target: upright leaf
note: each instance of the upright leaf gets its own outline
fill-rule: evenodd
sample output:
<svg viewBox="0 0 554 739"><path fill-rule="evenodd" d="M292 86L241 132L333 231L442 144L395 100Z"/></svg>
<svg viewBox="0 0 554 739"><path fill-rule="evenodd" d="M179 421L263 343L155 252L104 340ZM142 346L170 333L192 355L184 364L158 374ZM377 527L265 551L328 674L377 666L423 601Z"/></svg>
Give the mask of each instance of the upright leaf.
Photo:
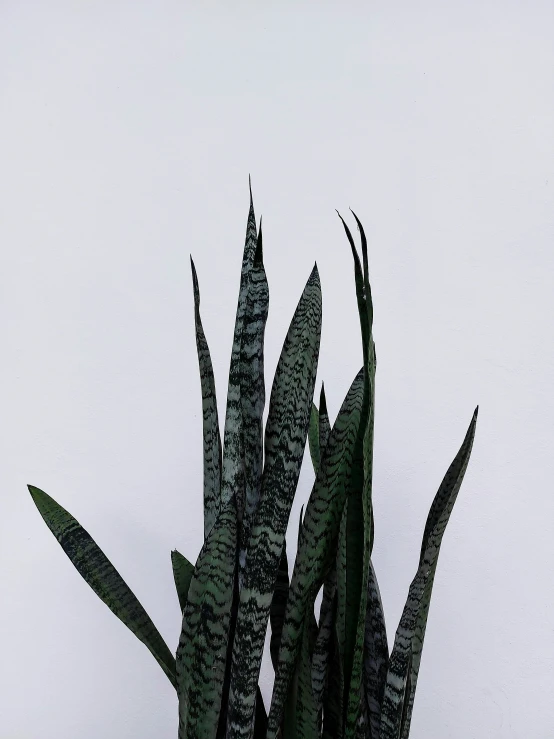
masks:
<svg viewBox="0 0 554 739"><path fill-rule="evenodd" d="M319 419L319 443L320 453L322 454L326 447L331 429L329 419L324 388L324 384L322 383L320 395Z"/></svg>
<svg viewBox="0 0 554 739"><path fill-rule="evenodd" d="M312 404L309 427L308 437L310 453L313 467L316 474L319 467L320 461L319 429L319 412L317 407L313 402Z"/></svg>
<svg viewBox="0 0 554 739"><path fill-rule="evenodd" d="M79 573L99 597L150 651L174 686L176 685L174 657L143 607L114 567L92 538L73 516L42 490L29 484L28 489L42 517Z"/></svg>
<svg viewBox="0 0 554 739"><path fill-rule="evenodd" d="M387 676L387 672L389 655L383 608L379 589L372 562L370 561L364 647L364 680L371 739L379 737L379 727L381 715L381 709Z"/></svg>
<svg viewBox="0 0 554 739"><path fill-rule="evenodd" d="M434 577L442 538L468 465L474 438L478 409L476 409L461 447L442 481L430 511L423 539L424 544L417 573L410 587L406 604L398 627L390 660L382 708L379 739L404 739L408 737L429 607Z"/></svg>
<svg viewBox="0 0 554 739"><path fill-rule="evenodd" d="M248 286L241 342L241 378L240 382L244 459L245 489L245 510L240 531L239 570L239 590L242 586L248 542L253 521L260 499L263 458L263 444L262 419L265 402L264 363L264 336L269 304L269 291L263 261L262 230L260 222L255 259L248 277Z"/></svg>
<svg viewBox="0 0 554 739"><path fill-rule="evenodd" d="M236 499L238 516L241 521L245 503L244 448L241 400L241 385L242 367L241 358L242 336L247 305L247 295L249 287L249 274L254 262L257 245L257 237L255 217L251 189L250 191L250 203L242 265L233 343L230 366L224 436L224 444L222 474L222 502L226 503L234 495Z"/></svg>
<svg viewBox="0 0 554 739"><path fill-rule="evenodd" d="M200 374L202 398L203 424L204 504L204 535L206 539L215 521L220 503L221 481L221 458L222 454L214 376L209 348L207 343L200 316L200 295L197 275L194 263L191 256L191 263L195 310L195 318L196 340Z"/></svg>
<svg viewBox="0 0 554 739"><path fill-rule="evenodd" d="M347 489L347 479L360 420L361 408L363 400L363 369L357 375L345 399L330 436L304 516L301 545L298 551L290 587L279 657L279 664L274 683L272 702L268 719L268 739L274 739L282 717L283 708L300 649L301 631L309 601L309 596L313 589L319 589L333 561L333 543L337 537Z"/></svg>
<svg viewBox="0 0 554 739"><path fill-rule="evenodd" d="M237 520L235 502L232 497L223 507L201 550L189 588L187 602L184 610L181 635L177 651L177 682L179 701L179 739L214 739L218 725L226 663L236 559L237 539Z"/></svg>
<svg viewBox="0 0 554 739"><path fill-rule="evenodd" d="M284 543L270 608L271 637L270 642L270 652L273 668L276 669L277 665L282 631L285 612L288 595L289 583L288 562L286 550L286 544Z"/></svg>
<svg viewBox="0 0 554 739"><path fill-rule="evenodd" d="M251 736L255 703L255 695L273 590L281 556L286 529L299 475L308 430L310 410L314 389L321 330L321 290L318 272L315 266L295 312L279 360L271 393L265 436L265 462L262 481L262 493L248 547L248 558L243 587L240 594L239 612L233 650L228 727L228 739Z"/></svg>
<svg viewBox="0 0 554 739"><path fill-rule="evenodd" d="M182 613L186 604L189 586L194 572L194 566L181 554L176 550L171 551L171 559L175 584L181 610Z"/></svg>

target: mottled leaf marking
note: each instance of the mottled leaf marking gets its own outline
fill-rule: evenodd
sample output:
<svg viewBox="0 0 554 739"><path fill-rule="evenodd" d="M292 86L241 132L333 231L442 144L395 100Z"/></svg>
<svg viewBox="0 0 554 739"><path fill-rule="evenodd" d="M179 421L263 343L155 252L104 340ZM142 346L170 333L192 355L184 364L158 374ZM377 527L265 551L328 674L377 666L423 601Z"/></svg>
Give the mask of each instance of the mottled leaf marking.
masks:
<svg viewBox="0 0 554 739"><path fill-rule="evenodd" d="M171 652L141 604L109 560L88 533L73 516L42 490L29 484L28 489L42 517L79 573L99 597L150 651L174 686L176 685L175 668L175 660Z"/></svg>
<svg viewBox="0 0 554 739"><path fill-rule="evenodd" d="M194 572L194 566L181 554L176 549L171 552L172 569L181 612L183 612L186 604L189 586Z"/></svg>
<svg viewBox="0 0 554 739"><path fill-rule="evenodd" d="M432 587L442 538L468 465L474 438L478 409L476 409L461 447L449 468L439 488L427 519L433 522L432 528L426 526L424 536L425 548L421 556L418 571L410 587L406 604L397 630L393 649L390 657L387 678L382 707L379 739L405 739L408 735L420 661Z"/></svg>

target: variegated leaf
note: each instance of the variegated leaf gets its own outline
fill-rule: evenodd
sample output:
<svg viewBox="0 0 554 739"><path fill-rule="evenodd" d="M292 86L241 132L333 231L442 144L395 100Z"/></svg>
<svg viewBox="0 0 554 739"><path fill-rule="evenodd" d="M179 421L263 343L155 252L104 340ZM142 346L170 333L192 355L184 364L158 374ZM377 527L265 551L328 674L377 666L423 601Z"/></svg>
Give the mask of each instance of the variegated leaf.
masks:
<svg viewBox="0 0 554 739"><path fill-rule="evenodd" d="M184 611L181 635L177 651L177 681L179 701L179 739L214 739L218 727L227 656L237 549L237 519L235 501L232 497L221 509L197 560L195 572L190 584L187 601Z"/></svg>
<svg viewBox="0 0 554 739"><path fill-rule="evenodd" d="M175 668L175 660L171 652L141 604L112 564L85 529L80 525L78 521L52 498L39 488L29 485L28 489L42 517L79 573L99 597L150 651L174 686L176 685Z"/></svg>
<svg viewBox="0 0 554 739"><path fill-rule="evenodd" d="M260 498L263 460L263 442L262 419L265 402L264 363L264 336L269 304L269 291L263 261L262 228L260 221L256 252L253 265L248 276L248 285L241 343L241 383L240 387L242 418L245 485L245 509L240 530L239 571L239 590L242 586L249 536Z"/></svg>
<svg viewBox="0 0 554 739"><path fill-rule="evenodd" d="M390 658L386 685L382 707L379 739L407 739L409 731L429 606L435 572L442 538L468 465L474 438L478 409L476 409L461 447L442 481L430 511L428 522L432 522L432 527L426 527L423 539L425 544L417 573L410 587L406 604L396 634L394 646Z"/></svg>
<svg viewBox="0 0 554 739"><path fill-rule="evenodd" d="M188 592L191 580L194 573L194 566L181 554L176 550L171 551L171 559L175 584L181 610L182 613L186 604Z"/></svg>
<svg viewBox="0 0 554 739"><path fill-rule="evenodd" d="M204 502L204 537L206 538L214 523L219 509L221 493L221 473L222 455L214 376L211 358L200 315L200 295L197 275L194 263L191 256L191 263L195 310L195 318L196 340L200 374L202 398L203 426Z"/></svg>

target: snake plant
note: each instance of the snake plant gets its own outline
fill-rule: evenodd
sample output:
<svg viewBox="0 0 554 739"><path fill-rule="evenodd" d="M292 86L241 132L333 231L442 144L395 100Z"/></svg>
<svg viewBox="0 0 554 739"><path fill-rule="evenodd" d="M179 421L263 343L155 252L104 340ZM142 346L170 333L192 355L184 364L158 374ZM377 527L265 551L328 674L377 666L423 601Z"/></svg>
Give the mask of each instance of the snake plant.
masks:
<svg viewBox="0 0 554 739"><path fill-rule="evenodd" d="M332 426L328 415L323 385L318 408L313 402L321 329L321 287L316 265L308 279L286 335L273 382L264 432L264 336L270 296L263 262L262 229L257 230L251 193L229 377L222 446L211 357L201 321L199 284L192 259L194 315L202 397L204 543L194 566L176 550L170 556L182 619L177 652L173 655L137 598L86 530L44 491L29 485L34 504L78 571L109 608L148 647L178 693L179 739L402 739L408 738L429 606L441 541L469 460L477 418L476 409L463 442L435 496L424 531L419 561L391 652L388 647L382 603L371 557L374 538L372 484L376 352L372 334L373 308L369 279L367 242L362 225L354 214L361 238L362 261L349 228L341 218L352 253L364 364L355 377ZM285 538L307 438L316 480L299 523L297 552L290 580ZM271 626L270 653L276 676L268 714L258 683L268 621ZM314 603L322 589L321 608L316 619Z"/></svg>

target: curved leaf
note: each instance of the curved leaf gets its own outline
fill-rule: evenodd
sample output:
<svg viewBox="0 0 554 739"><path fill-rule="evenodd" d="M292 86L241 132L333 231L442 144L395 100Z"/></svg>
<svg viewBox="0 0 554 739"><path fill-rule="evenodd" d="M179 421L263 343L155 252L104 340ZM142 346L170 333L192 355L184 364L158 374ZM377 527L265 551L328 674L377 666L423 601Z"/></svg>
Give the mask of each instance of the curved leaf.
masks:
<svg viewBox="0 0 554 739"><path fill-rule="evenodd" d="M441 484L431 507L423 539L425 546L420 558L420 564L416 575L410 587L406 604L398 627L390 660L382 707L380 732L379 739L404 739L408 737L431 595L435 572L442 538L468 465L474 438L478 411L477 407L461 447L449 468Z"/></svg>
<svg viewBox="0 0 554 739"><path fill-rule="evenodd" d="M202 399L203 426L204 502L204 537L206 538L214 523L219 509L221 488L221 458L222 454L214 376L211 358L200 315L200 295L197 275L194 263L191 256L191 264L195 310L195 320L196 340L200 374Z"/></svg>
<svg viewBox="0 0 554 739"><path fill-rule="evenodd" d="M176 685L175 668L175 659L145 610L112 564L88 533L73 516L42 490L29 484L28 489L42 517L79 573L99 597L150 651L174 686Z"/></svg>

